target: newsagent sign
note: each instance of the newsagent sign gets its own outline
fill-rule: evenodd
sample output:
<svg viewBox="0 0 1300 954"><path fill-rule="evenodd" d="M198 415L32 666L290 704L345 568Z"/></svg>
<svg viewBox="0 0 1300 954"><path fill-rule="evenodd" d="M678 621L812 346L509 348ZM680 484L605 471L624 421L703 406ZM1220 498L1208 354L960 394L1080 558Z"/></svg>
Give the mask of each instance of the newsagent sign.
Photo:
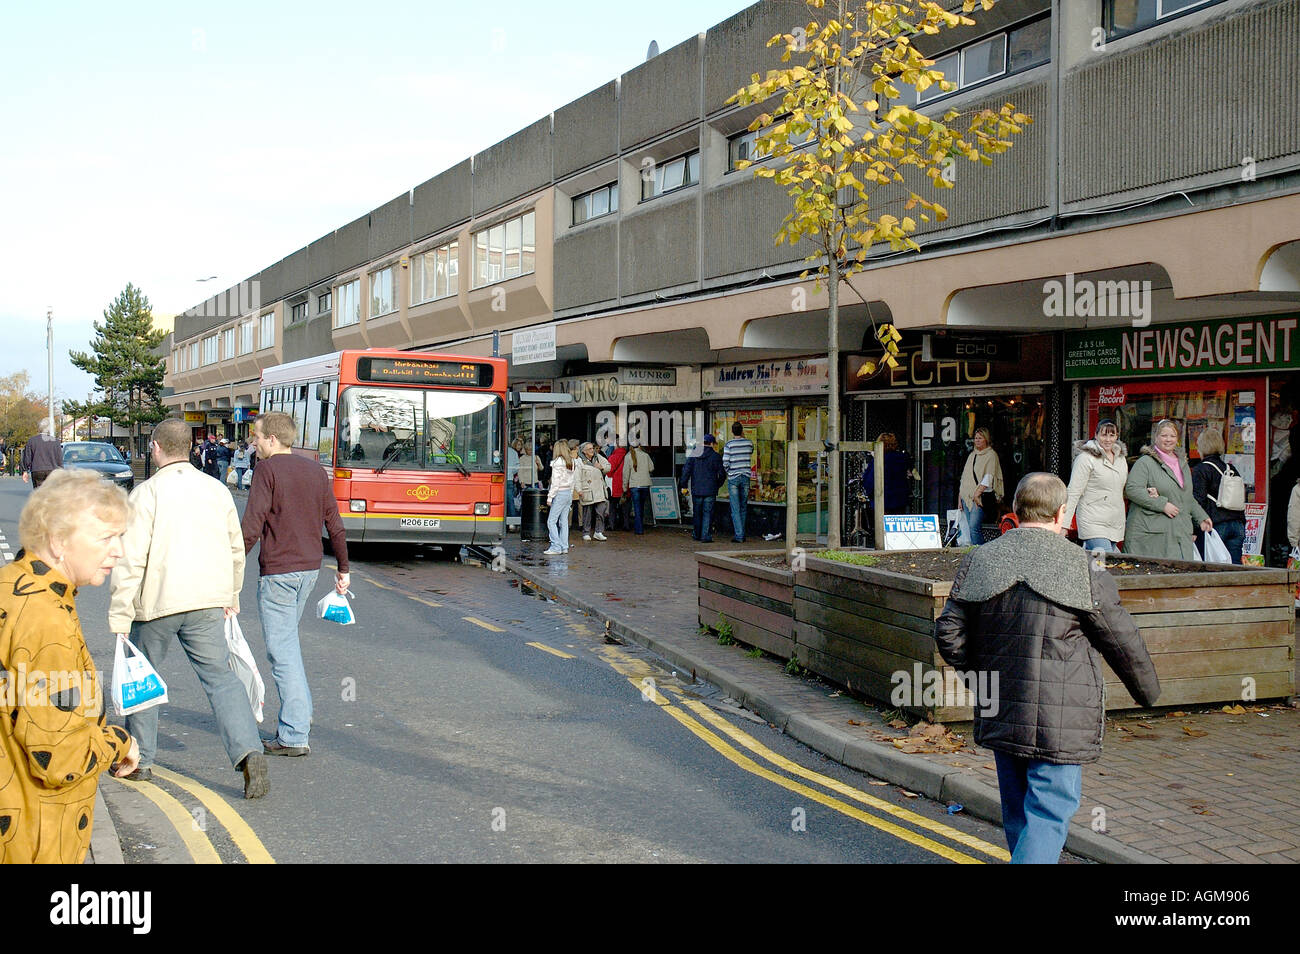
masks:
<svg viewBox="0 0 1300 954"><path fill-rule="evenodd" d="M1138 328L1116 328L1065 332L1064 379L1141 378L1196 374L1218 374L1230 372L1253 372L1300 368L1300 316L1294 315L1223 319Z"/></svg>

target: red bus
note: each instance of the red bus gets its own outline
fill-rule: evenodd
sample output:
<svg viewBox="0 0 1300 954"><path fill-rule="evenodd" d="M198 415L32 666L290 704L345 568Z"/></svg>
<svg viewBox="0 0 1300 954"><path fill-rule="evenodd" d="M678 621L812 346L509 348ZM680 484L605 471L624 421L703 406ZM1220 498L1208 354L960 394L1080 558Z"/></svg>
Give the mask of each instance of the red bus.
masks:
<svg viewBox="0 0 1300 954"><path fill-rule="evenodd" d="M293 451L316 458L330 474L349 542L433 544L458 549L460 545L493 546L503 543L505 528L505 466L506 360L381 349L343 351L268 368L261 375L260 411L283 411L294 416L300 436Z"/></svg>

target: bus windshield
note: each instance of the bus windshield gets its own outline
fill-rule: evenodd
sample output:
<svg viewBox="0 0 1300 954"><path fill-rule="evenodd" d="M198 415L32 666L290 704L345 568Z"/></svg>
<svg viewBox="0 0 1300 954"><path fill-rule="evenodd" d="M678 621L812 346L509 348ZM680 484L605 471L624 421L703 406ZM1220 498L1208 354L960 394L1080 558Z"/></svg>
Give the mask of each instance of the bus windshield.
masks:
<svg viewBox="0 0 1300 954"><path fill-rule="evenodd" d="M340 399L339 464L388 470L499 472L503 469L501 454L501 402L494 393L356 386L347 388Z"/></svg>

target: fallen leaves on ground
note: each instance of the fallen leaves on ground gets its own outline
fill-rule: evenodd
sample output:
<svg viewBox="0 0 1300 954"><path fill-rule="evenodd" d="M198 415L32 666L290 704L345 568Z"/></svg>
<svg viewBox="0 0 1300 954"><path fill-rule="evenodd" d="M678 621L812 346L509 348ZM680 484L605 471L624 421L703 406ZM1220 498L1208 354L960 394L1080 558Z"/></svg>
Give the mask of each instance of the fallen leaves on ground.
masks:
<svg viewBox="0 0 1300 954"><path fill-rule="evenodd" d="M1196 729L1186 725L1182 727L1185 734L1194 738L1206 737L1209 733L1205 731Z"/></svg>
<svg viewBox="0 0 1300 954"><path fill-rule="evenodd" d="M887 786L889 783L885 781L878 780L869 780L868 784L875 786Z"/></svg>
<svg viewBox="0 0 1300 954"><path fill-rule="evenodd" d="M908 798L918 798L919 794L900 788L899 790L902 794Z"/></svg>
<svg viewBox="0 0 1300 954"><path fill-rule="evenodd" d="M854 726L861 726L863 723L857 720L853 719L847 719L847 723Z"/></svg>
<svg viewBox="0 0 1300 954"><path fill-rule="evenodd" d="M1165 718L1181 718L1186 717L1190 714L1181 710L1165 714Z"/></svg>
<svg viewBox="0 0 1300 954"><path fill-rule="evenodd" d="M939 723L919 723L910 729L908 738L891 740L893 745L905 754L948 754L962 750L966 744L963 737L952 733L947 727Z"/></svg>
<svg viewBox="0 0 1300 954"><path fill-rule="evenodd" d="M1203 805L1191 805L1190 808L1195 814L1202 815L1213 814L1213 812Z"/></svg>
<svg viewBox="0 0 1300 954"><path fill-rule="evenodd" d="M908 729L908 724L905 720L899 719L895 719L886 724L891 728L898 729Z"/></svg>
<svg viewBox="0 0 1300 954"><path fill-rule="evenodd" d="M1231 714L1244 714L1248 711L1244 707L1238 704L1232 705L1224 705L1220 711Z"/></svg>

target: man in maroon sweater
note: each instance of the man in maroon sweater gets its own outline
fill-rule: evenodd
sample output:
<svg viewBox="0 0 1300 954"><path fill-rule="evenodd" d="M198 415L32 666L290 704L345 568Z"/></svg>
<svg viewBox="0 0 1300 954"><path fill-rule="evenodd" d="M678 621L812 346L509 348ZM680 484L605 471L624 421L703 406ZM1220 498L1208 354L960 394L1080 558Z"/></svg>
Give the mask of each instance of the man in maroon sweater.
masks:
<svg viewBox="0 0 1300 954"><path fill-rule="evenodd" d="M254 473L242 526L246 554L260 539L258 608L272 673L281 702L277 736L263 745L267 755L307 756L312 704L299 642L298 625L316 582L321 563L321 527L327 527L337 562L336 590L345 594L350 580L345 532L329 480L319 463L291 452L296 429L292 416L271 411L256 418L254 437L259 463Z"/></svg>

